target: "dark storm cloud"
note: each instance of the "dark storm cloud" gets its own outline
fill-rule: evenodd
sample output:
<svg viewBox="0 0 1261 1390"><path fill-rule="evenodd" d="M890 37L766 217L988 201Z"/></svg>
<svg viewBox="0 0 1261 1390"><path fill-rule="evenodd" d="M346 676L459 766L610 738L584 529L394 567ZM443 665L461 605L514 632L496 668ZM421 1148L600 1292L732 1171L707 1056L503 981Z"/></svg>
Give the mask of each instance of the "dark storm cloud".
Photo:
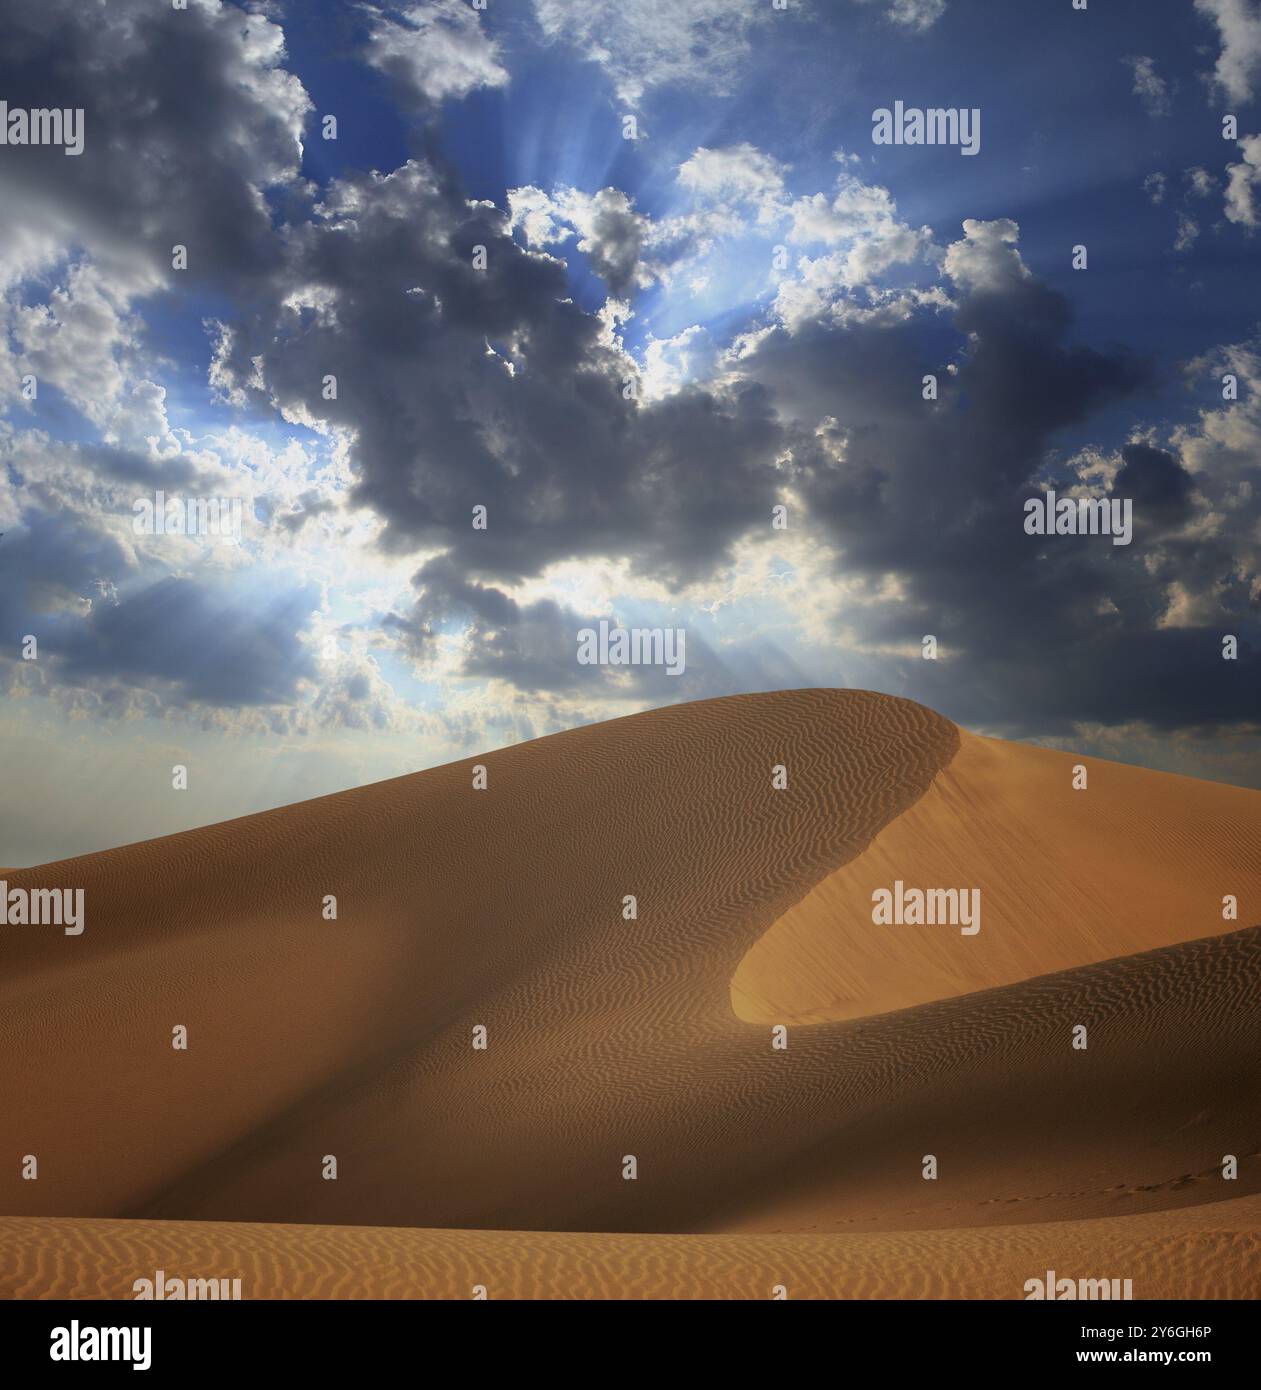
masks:
<svg viewBox="0 0 1261 1390"><path fill-rule="evenodd" d="M578 634L585 629L597 630L601 619L614 626L612 614L583 614L548 597L523 604L493 586L467 581L452 558L444 556L427 562L412 579L419 597L407 612L387 614L384 624L415 657L429 656L432 642L447 623L459 626L469 649L460 673L470 678L501 679L526 692L632 696L642 700L697 699L730 691L728 674L711 649L694 633L685 633L683 641L684 669L674 676L655 665L604 667L578 663ZM655 619L650 623L623 622L622 626L675 627L668 619Z"/></svg>
<svg viewBox="0 0 1261 1390"><path fill-rule="evenodd" d="M267 391L282 404L355 431L358 481L353 501L370 505L388 521L384 544L399 550L441 546L466 572L513 582L563 558L599 554L628 555L642 570L677 581L712 571L744 529L768 519L777 488L772 459L782 436L766 391L751 382L726 391L692 389L645 408L627 396L635 365L602 341L603 324L571 302L563 264L530 253L511 240L504 216L493 208L465 203L441 171L419 160L390 175L353 177L332 189L318 219L292 235L289 266L271 303L231 330L222 362L224 377L248 395L255 357L261 359ZM285 309L279 301L291 283L315 287L330 301L325 309ZM337 375L337 400L322 400L323 376ZM488 528L473 530L473 507L487 507ZM485 247L486 270L473 268L478 247Z"/></svg>
<svg viewBox="0 0 1261 1390"><path fill-rule="evenodd" d="M995 574L1032 576L1039 563L1030 539L1023 534L1020 504L1029 493L1057 429L1082 421L1091 410L1122 397L1144 380L1144 368L1122 356L1106 356L1060 343L1068 325L1066 305L1045 288L1018 285L1009 293L985 291L963 299L955 322L971 337L956 375L947 375L940 360L929 356L929 341L920 322L809 326L793 335L780 331L769 336L745 366L749 375L766 384L785 413L803 424L832 418L814 445L798 445L795 456L795 484L808 505L808 522L844 547L845 569L909 576L927 603L942 598L943 584L990 607L1003 600L992 592ZM938 375L940 400L922 400L922 378Z"/></svg>
<svg viewBox="0 0 1261 1390"><path fill-rule="evenodd" d="M0 540L0 651L5 659L14 659L24 636L40 632L39 613L68 611L100 582L110 583L124 577L129 567L128 553L121 543L92 522L78 517L37 511L29 514L19 528L11 527Z"/></svg>
<svg viewBox="0 0 1261 1390"><path fill-rule="evenodd" d="M188 246L190 272L240 279L279 264L279 248L261 190L295 177L299 155L296 135L309 104L298 80L280 69L279 29L261 16L196 4L183 11L152 0L112 0L107 4L49 0L6 8L0 56L0 91L12 108L67 107L84 109L85 147L81 155L68 158L58 146L0 148L0 189L9 211L81 249L122 262L138 259L170 276L173 245Z"/></svg>
<svg viewBox="0 0 1261 1390"><path fill-rule="evenodd" d="M1076 721L1145 720L1166 727L1256 719L1257 609L1236 593L1238 628L1194 626L1178 631L1162 626L1172 582L1185 579L1199 593L1237 570L1232 536L1184 542L1176 532L1193 515L1193 479L1172 453L1143 445L1128 445L1112 488L1085 491L1133 501L1135 538L1131 547L1115 547L1107 537L1029 536L1023 532L1023 504L1047 480L1063 492L1080 477L1051 477L1047 461L1062 431L1146 385L1148 368L1124 352L1101 353L1070 341L1072 318L1067 300L1030 277L1007 276L964 292L954 319L968 341L953 376L930 357L921 324L814 325L795 335L771 334L747 364L748 374L768 385L783 410L800 421L834 417L813 448L797 447L794 477L808 510L803 524L840 546L845 575L896 576L905 595L901 602L876 606L859 629L867 641L915 643L933 633L952 658L947 676L917 662L903 670L913 692L964 721L998 724L1021 733L1067 732ZM1246 636L1239 663L1222 662L1220 635L1235 629ZM940 376L941 399L921 400L921 379L932 371Z"/></svg>
<svg viewBox="0 0 1261 1390"><path fill-rule="evenodd" d="M1122 466L1118 471L1113 488L1114 494L1132 499L1136 509L1144 519L1159 525L1177 525L1187 520L1191 514L1194 485L1191 476L1170 452L1147 445L1133 444L1122 449Z"/></svg>
<svg viewBox="0 0 1261 1390"><path fill-rule="evenodd" d="M67 678L77 683L116 678L132 684L170 684L180 700L232 707L293 701L299 679L313 677L314 669L308 652L299 639L299 632L319 603L315 590L303 588L253 602L245 595L217 591L184 578L171 577L137 590L116 602L95 604L88 621L54 637L48 646L64 660Z"/></svg>
<svg viewBox="0 0 1261 1390"><path fill-rule="evenodd" d="M163 685L177 701L237 707L292 700L298 679L313 676L312 663L300 637L319 598L307 587L269 594L265 601L232 590L224 584L172 577L149 583L136 576L128 548L89 519L35 511L0 539L0 648L9 664L16 662L25 636L36 636L40 665L55 671L58 682L72 686L115 682L132 687Z"/></svg>

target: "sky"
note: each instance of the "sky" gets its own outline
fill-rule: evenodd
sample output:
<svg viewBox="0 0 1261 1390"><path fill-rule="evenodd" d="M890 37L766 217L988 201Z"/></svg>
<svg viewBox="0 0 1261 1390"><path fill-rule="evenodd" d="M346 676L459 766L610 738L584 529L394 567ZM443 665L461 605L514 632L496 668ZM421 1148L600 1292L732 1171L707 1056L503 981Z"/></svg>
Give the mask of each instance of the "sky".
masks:
<svg viewBox="0 0 1261 1390"><path fill-rule="evenodd" d="M229 4L203 0L8 0L0 70L0 678L1 866L41 863L245 814L672 702L811 685L876 689L923 702L971 730L1261 788L1261 9L1256 0L583 0ZM581 661L582 634L601 625L684 634L685 663ZM237 508L227 535L143 527L158 497ZM1128 534L1030 533L1030 507L1052 492L1074 517L1129 517ZM941 143L881 142L881 113L935 111ZM21 142L25 112L67 111L59 142Z"/></svg>

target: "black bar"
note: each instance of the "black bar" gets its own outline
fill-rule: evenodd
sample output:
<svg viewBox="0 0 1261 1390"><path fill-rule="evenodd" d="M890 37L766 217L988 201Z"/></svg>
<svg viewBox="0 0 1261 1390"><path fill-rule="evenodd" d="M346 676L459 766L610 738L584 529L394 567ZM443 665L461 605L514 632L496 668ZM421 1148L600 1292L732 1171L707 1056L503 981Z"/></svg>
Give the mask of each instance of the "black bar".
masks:
<svg viewBox="0 0 1261 1390"><path fill-rule="evenodd" d="M656 1379L686 1356L718 1363L729 1358L744 1377L765 1357L772 1375L798 1376L812 1364L842 1378L878 1367L882 1373L921 1369L962 1374L977 1368L1016 1376L1103 1371L1112 1365L1197 1366L1255 1372L1257 1304L1249 1302L818 1302L754 1312L747 1303L687 1302L552 1304L502 1301L498 1309L452 1302L231 1302L219 1304L91 1302L0 1303L6 1379L28 1371L61 1380L120 1372L135 1377L131 1361L53 1361L50 1350L77 1332L76 1348L92 1348L88 1328L140 1329L140 1341L117 1348L143 1359L148 1330L149 1374L235 1377L258 1370L311 1375L315 1384L331 1384L340 1375L421 1382L435 1377L467 1385L502 1365L505 1375L536 1374L540 1357L558 1374L568 1362L586 1381L625 1377L641 1364Z"/></svg>

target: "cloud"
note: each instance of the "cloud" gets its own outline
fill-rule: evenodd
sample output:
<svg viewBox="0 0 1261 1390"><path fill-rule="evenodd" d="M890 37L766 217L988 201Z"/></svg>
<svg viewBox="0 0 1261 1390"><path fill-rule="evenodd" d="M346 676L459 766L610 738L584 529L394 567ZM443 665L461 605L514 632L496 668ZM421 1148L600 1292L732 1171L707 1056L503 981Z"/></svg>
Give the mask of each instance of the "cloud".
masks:
<svg viewBox="0 0 1261 1390"><path fill-rule="evenodd" d="M803 245L844 245L845 250L824 258L799 260L797 278L781 279L777 311L782 319L797 317L822 298L834 301L858 288L874 294L874 281L894 266L934 255L930 229L912 229L900 220L888 189L865 182L845 167L857 160L838 151L836 159L842 165L833 193L790 199L785 186L786 166L746 143L733 147L699 148L679 166L676 183L690 205L659 221L639 212L626 194L610 186L592 195L567 187L549 193L535 186L511 189L508 196L510 224L534 248L561 247L573 237L616 299L629 303L634 293L657 281L672 286L683 279L695 290L708 282L707 256L721 251L724 240L755 236Z"/></svg>
<svg viewBox="0 0 1261 1390"><path fill-rule="evenodd" d="M946 12L946 0L877 0L885 5L887 18L894 24L914 32L925 32ZM863 0L865 4L874 0Z"/></svg>
<svg viewBox="0 0 1261 1390"><path fill-rule="evenodd" d="M1258 209L1255 199L1261 183L1261 135L1243 136L1237 143L1243 155L1241 163L1227 165L1227 184L1225 192L1225 214L1228 220L1252 231L1259 225Z"/></svg>
<svg viewBox="0 0 1261 1390"><path fill-rule="evenodd" d="M777 240L776 254L786 256L786 246L841 248L818 256L799 255L790 274L778 269L774 314L786 325L827 313L840 317L863 311L865 304L885 294L875 283L895 266L934 259L937 254L929 227L914 229L899 219L895 202L887 188L866 182L849 169L858 159L839 150L834 157L841 166L832 191L794 198L788 195L785 178L789 168L746 142L736 146L699 149L679 167L678 186L692 198L692 209L674 219L674 228L687 234L675 237L673 251L680 256L694 255L700 263L721 239L755 236Z"/></svg>
<svg viewBox="0 0 1261 1390"><path fill-rule="evenodd" d="M1142 102L1147 113L1152 116L1168 115L1171 109L1168 86L1164 79L1156 72L1154 59L1149 56L1138 56L1130 55L1121 60L1132 69L1133 81L1132 91Z"/></svg>
<svg viewBox="0 0 1261 1390"><path fill-rule="evenodd" d="M894 223L896 210L891 194L883 187L867 184L853 175L843 174L838 179L838 191L831 200L821 193L797 201L792 208L793 222L790 235L793 240L832 242L857 236L876 228L888 227Z"/></svg>
<svg viewBox="0 0 1261 1390"><path fill-rule="evenodd" d="M171 247L187 246L191 275L238 282L279 259L265 191L294 183L299 174L302 130L312 106L299 80L283 69L284 33L268 17L210 0L181 11L140 0L114 0L107 6L85 6L73 0L48 0L48 4L17 6L7 16L0 80L10 107L81 106L85 111L85 152L72 160L53 147L33 147L4 162L2 199L10 232L29 243L52 230L63 255L66 245L75 245L111 276L115 293L149 291L157 284L176 286Z"/></svg>
<svg viewBox="0 0 1261 1390"><path fill-rule="evenodd" d="M1199 224L1187 214L1179 212L1177 222L1177 231L1174 243L1174 250L1181 253L1191 249L1199 235L1200 229Z"/></svg>
<svg viewBox="0 0 1261 1390"><path fill-rule="evenodd" d="M679 183L702 207L721 212L734 219L751 213L762 226L781 217L784 207L786 165L746 142L738 145L716 148L699 147L679 167L677 177Z"/></svg>
<svg viewBox="0 0 1261 1390"><path fill-rule="evenodd" d="M783 323L797 322L805 314L821 312L823 304L829 301L832 312L845 312L846 306L839 297L860 289L875 296L874 282L893 267L929 257L934 249L931 231L927 226L916 230L899 220L893 198L886 188L867 183L845 170L838 177L834 197L818 194L792 203L788 241L828 245L844 242L846 251L813 260L802 259L798 282L784 281L778 290L776 310Z"/></svg>
<svg viewBox="0 0 1261 1390"><path fill-rule="evenodd" d="M298 682L317 675L302 636L319 597L314 583L294 580L268 564L256 545L248 559L242 545L227 545L216 537L137 535L133 502L162 490L169 496L229 496L243 484L208 453L164 455L115 445L58 445L36 430L0 433L0 629L19 636L33 634L40 644L37 663L18 661L16 635L0 652L6 676L22 675L72 709L87 691L109 692L105 708L122 714L293 703L300 694ZM253 534L249 494L242 499L247 543Z"/></svg>
<svg viewBox="0 0 1261 1390"><path fill-rule="evenodd" d="M445 171L419 159L388 175L349 174L329 188L316 217L288 238L289 261L274 290L239 326L221 369L244 396L321 417L354 439L355 500L383 517L388 550L423 553L410 604L392 607L382 632L413 660L448 676L580 702L590 678L573 662L573 633L601 615L522 590L565 561L614 559L670 591L703 594L768 526L771 505L790 493L840 573L869 588L867 602L849 612L852 641L875 652L928 631L947 635L962 664L955 713L981 722L1021 708L1024 729L1069 729L1074 719L1238 719L1238 703L1206 701L1189 683L1160 688L1151 675L1166 660L1184 661L1199 628L1160 626L1174 601L1175 565L1204 505L1176 452L1120 455L1102 485L1133 487L1141 534L1161 552L1127 555L1034 541L1022 532L1021 502L1053 466L1053 439L1139 389L1149 378L1143 362L1071 343L1072 310L1024 265L1015 221L970 219L940 259L946 280L926 290L865 285L862 304L837 294L879 265L849 262L874 226L918 246L918 234L899 227L891 199L845 175L824 201L789 201L773 161L699 158L687 180L696 198L757 224L758 208L814 235L838 237L840 250L804 260L797 279L805 285L819 263L818 300L749 334L748 344L679 384L677 357L702 340L691 331L657 353L663 389L628 399L623 383L640 372L599 319L571 303L563 263L513 239L513 226L554 247L583 226L609 267L615 245L634 244L619 273L625 278L657 231L601 236L596 210L629 216L630 201L523 192L508 213L462 199ZM286 308L286 286L323 282L327 312L311 317ZM944 362L925 321L952 315L958 356ZM654 676L631 675L604 692L645 698ZM337 402L321 402L317 384L330 363L339 373ZM1061 469L1062 487L1095 487L1083 472ZM924 402L921 380L937 372L942 399ZM486 506L489 530L472 529L473 506ZM1212 604L1203 585L1190 585L1190 604ZM486 270L474 270L470 250L487 246ZM1129 674L1117 679L1112 651L1124 652ZM659 698L678 698L684 686L662 685Z"/></svg>
<svg viewBox="0 0 1261 1390"><path fill-rule="evenodd" d="M416 3L372 9L365 53L366 61L393 79L408 104L422 108L466 95L476 89L506 85L509 75L500 62L497 44L483 31L480 15L462 0L422 0Z"/></svg>
<svg viewBox="0 0 1261 1390"><path fill-rule="evenodd" d="M1229 417L1205 419L1204 434L1232 430L1231 457L1210 453L1200 433L1164 443L1136 439L1113 458L1056 459L1055 437L1138 391L1150 380L1150 367L1120 351L1101 352L1073 343L1071 306L1022 265L1015 222L969 220L944 259L957 293L953 322L965 345L945 364L917 318L814 323L762 335L739 366L772 394L786 429L794 425L789 480L816 544L829 546L847 586L866 579L868 601L843 607L851 650L881 652L912 644L931 631L951 653L949 686L939 685L913 660L901 670L908 689L964 721L1014 732L1069 735L1080 722L1146 721L1161 728L1254 721L1244 671L1219 672L1222 622L1256 634L1246 574L1255 574L1255 541L1247 541L1254 489L1237 474L1251 441ZM1130 548L1094 544L1091 538L1029 538L1021 525L1023 500L1047 484L1064 493L1131 497L1136 541ZM1195 620L1174 628L1165 617L1184 597ZM939 375L940 399L924 402L920 383L927 372ZM1250 670L1261 666L1261 649L1249 651ZM889 657L878 658L887 687Z"/></svg>
<svg viewBox="0 0 1261 1390"><path fill-rule="evenodd" d="M970 291L1001 292L1017 289L1031 278L1018 249L1019 227L1012 219L997 219L989 221L966 219L963 223L964 238L947 247L944 263L945 272L960 286Z"/></svg>
<svg viewBox="0 0 1261 1390"><path fill-rule="evenodd" d="M926 249L922 238L905 230L884 238L864 241L850 251L813 258L803 256L797 263L795 275L780 280L772 307L773 317L791 333L803 325L824 320L839 324L875 321L890 323L906 320L922 308L945 308L951 301L939 287L926 291L911 289L882 289L866 282L896 264L916 259Z"/></svg>
<svg viewBox="0 0 1261 1390"><path fill-rule="evenodd" d="M103 678L141 686L152 684L173 691L178 700L228 706L290 703L295 697L299 680L315 676L314 664L299 636L319 600L311 589L273 592L263 602L185 578L171 577L94 607L87 621L51 635L46 647L64 666L65 679L83 685Z"/></svg>
<svg viewBox="0 0 1261 1390"><path fill-rule="evenodd" d="M1240 104L1252 100L1255 80L1261 73L1261 11L1253 0L1194 0L1197 11L1213 20L1217 26L1221 48L1214 70L1213 80L1229 99Z"/></svg>
<svg viewBox="0 0 1261 1390"><path fill-rule="evenodd" d="M1130 499L1148 524L1156 523L1164 527L1176 527L1190 518L1194 483L1191 475L1172 452L1141 443L1134 443L1121 448L1121 464L1112 481L1113 494Z"/></svg>
<svg viewBox="0 0 1261 1390"><path fill-rule="evenodd" d="M372 508L386 523L382 541L389 550L442 549L489 578L519 579L560 558L614 552L633 556L644 570L678 576L710 566L754 516L768 516L775 481L767 459L776 434L769 404L756 389L684 390L649 408L640 408L624 389L639 367L609 340L605 322L572 303L562 262L514 242L509 217L492 206L461 200L448 177L425 161L414 160L391 174L349 175L330 187L315 219L288 238L290 265L236 328L217 365L222 382L245 400L319 418L353 438L357 482L351 501ZM331 307L323 320L285 308L285 286L325 280ZM336 402L320 398L323 373L339 377ZM473 507L488 507L490 535L472 529ZM487 247L486 270L474 268L473 247ZM612 267L612 242L607 238L594 247ZM608 232L597 216L592 236Z"/></svg>
<svg viewBox="0 0 1261 1390"><path fill-rule="evenodd" d="M1143 188L1153 205L1158 205L1163 202L1166 194L1167 183L1166 176L1159 172L1153 172L1144 179Z"/></svg>
<svg viewBox="0 0 1261 1390"><path fill-rule="evenodd" d="M759 0L641 0L586 0L580 5L568 0L534 0L534 15L543 34L548 41L564 41L583 56L599 64L608 75L619 101L636 107L650 89L686 82L719 92L730 91L739 69L751 50L750 37L757 26L784 20L784 13Z"/></svg>
<svg viewBox="0 0 1261 1390"><path fill-rule="evenodd" d="M590 196L568 187L552 197L536 187L510 189L508 196L511 227L521 227L532 246L555 246L576 235L578 250L589 257L593 271L604 280L612 297L624 300L656 278L653 269L643 261L646 248L656 240L657 234L650 219L635 210L633 200L620 190L609 186Z"/></svg>
<svg viewBox="0 0 1261 1390"><path fill-rule="evenodd" d="M641 383L642 398L649 401L678 390L691 381L705 381L714 376L719 369L718 347L709 331L701 325L692 325L667 339L650 338L645 349Z"/></svg>
<svg viewBox="0 0 1261 1390"><path fill-rule="evenodd" d="M54 286L44 303L27 304L14 296L10 329L14 341L19 370L33 374L39 382L61 390L92 423L106 426L114 415L126 381L118 356L135 350L138 323L128 315L129 295L120 292L98 267L85 263L71 266L64 285Z"/></svg>
<svg viewBox="0 0 1261 1390"><path fill-rule="evenodd" d="M418 597L408 612L388 614L387 626L399 634L405 647L422 660L431 655L445 624L460 623L458 674L463 679L501 682L529 696L545 693L601 699L645 701L702 698L717 691L706 683L714 674L713 654L694 630L684 636L684 670L672 676L660 665L606 667L578 664L578 632L597 628L601 620L617 625L618 615L610 612L584 613L549 596L523 603L499 588L469 581L448 557L428 562L413 578ZM676 626L658 620L648 626Z"/></svg>

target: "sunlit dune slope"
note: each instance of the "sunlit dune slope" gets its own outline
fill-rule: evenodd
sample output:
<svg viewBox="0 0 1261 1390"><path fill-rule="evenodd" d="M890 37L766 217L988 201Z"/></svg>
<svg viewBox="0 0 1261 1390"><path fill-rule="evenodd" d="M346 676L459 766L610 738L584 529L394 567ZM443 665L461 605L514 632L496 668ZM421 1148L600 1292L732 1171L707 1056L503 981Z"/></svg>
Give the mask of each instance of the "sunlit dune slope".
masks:
<svg viewBox="0 0 1261 1390"><path fill-rule="evenodd" d="M1261 920L1261 798L1256 792L964 733L959 750L923 797L881 832L867 850L824 879L756 942L735 973L731 998L737 1015L752 1022L811 1022L858 1017L997 986L1219 932ZM966 940L941 924L872 929L873 893L900 880L908 886L980 889L981 929ZM1223 917L1225 896L1236 898L1238 919ZM1074 768L1085 768L1085 788L1074 789Z"/></svg>

